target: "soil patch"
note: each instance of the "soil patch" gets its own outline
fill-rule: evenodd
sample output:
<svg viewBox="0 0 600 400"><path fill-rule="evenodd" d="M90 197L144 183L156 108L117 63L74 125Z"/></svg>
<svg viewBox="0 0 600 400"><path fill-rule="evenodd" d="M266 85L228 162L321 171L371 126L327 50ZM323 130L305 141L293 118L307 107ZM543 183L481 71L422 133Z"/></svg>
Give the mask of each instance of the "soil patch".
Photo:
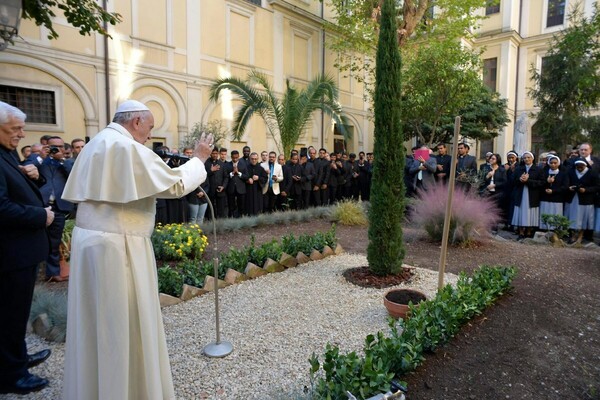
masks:
<svg viewBox="0 0 600 400"><path fill-rule="evenodd" d="M411 301L413 304L417 304L422 301L426 300L426 296L423 294L417 291L409 289L402 290L393 290L386 294L386 299L391 302L398 304L408 305Z"/></svg>

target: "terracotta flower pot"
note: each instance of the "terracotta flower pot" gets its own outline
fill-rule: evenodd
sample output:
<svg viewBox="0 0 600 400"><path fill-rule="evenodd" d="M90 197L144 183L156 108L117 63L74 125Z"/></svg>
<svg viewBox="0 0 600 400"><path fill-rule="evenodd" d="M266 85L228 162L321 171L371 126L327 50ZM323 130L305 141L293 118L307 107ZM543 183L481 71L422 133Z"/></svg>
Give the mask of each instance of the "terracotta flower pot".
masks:
<svg viewBox="0 0 600 400"><path fill-rule="evenodd" d="M412 301L413 304L418 305L422 301L426 300L426 296L421 292L411 289L392 289L384 294L384 304L390 316L394 318L400 318L405 319L409 310L408 303Z"/></svg>

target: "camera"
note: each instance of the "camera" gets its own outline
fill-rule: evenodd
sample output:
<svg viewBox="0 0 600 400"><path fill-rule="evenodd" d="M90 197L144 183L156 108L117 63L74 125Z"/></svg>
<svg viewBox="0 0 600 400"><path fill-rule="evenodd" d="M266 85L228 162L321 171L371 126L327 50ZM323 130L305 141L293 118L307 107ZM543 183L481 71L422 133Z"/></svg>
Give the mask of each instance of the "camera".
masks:
<svg viewBox="0 0 600 400"><path fill-rule="evenodd" d="M50 146L49 151L50 154L53 155L58 153L59 151L60 153L60 148L56 146Z"/></svg>

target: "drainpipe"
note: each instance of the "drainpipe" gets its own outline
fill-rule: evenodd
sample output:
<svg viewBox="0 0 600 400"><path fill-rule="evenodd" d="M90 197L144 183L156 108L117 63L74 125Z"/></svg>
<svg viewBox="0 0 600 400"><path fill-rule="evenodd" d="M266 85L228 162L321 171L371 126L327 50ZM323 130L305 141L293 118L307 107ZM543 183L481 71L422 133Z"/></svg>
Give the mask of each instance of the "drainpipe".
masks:
<svg viewBox="0 0 600 400"><path fill-rule="evenodd" d="M321 74L324 75L325 73L325 40L324 17L324 1L321 1L320 14L322 21L322 45ZM324 136L325 126L324 122L325 114L323 110L321 110L321 148L325 148L324 141Z"/></svg>
<svg viewBox="0 0 600 400"><path fill-rule="evenodd" d="M518 116L518 109L517 111L518 104L519 82L520 57L520 44L517 49L516 67L515 88L514 112L513 121L513 138L512 149L514 149L514 144L515 126ZM519 9L519 16L518 35L521 36L522 24L523 0L520 0Z"/></svg>
<svg viewBox="0 0 600 400"><path fill-rule="evenodd" d="M105 92L105 97L106 119L106 124L110 123L111 119L110 102L110 88L109 59L108 36L104 35L104 64ZM103 23L103 29L107 32L108 28L108 24L106 20ZM103 0L103 7L104 11L107 11L107 0Z"/></svg>

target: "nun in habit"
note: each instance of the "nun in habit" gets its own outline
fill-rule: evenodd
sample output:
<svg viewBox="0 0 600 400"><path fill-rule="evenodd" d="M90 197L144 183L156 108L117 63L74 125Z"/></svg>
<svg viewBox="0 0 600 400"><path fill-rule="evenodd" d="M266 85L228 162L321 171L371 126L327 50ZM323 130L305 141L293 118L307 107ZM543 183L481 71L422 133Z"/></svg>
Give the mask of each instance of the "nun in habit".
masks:
<svg viewBox="0 0 600 400"><path fill-rule="evenodd" d="M567 172L560 169L561 160L558 156L550 155L547 160L547 165L544 169L544 185L541 192L540 213L540 219L539 228L545 230L551 230L554 228L545 224L542 220L543 214L563 216L563 205L566 192L568 189L568 179Z"/></svg>
<svg viewBox="0 0 600 400"><path fill-rule="evenodd" d="M539 225L540 211L539 213L540 199L540 190L544 183L542 170L533 164L534 158L532 152L526 151L521 155L522 164L515 168L513 177L515 196L515 203L512 220L511 224L518 228L518 240L533 236L533 232Z"/></svg>
<svg viewBox="0 0 600 400"><path fill-rule="evenodd" d="M579 158L574 161L574 168L571 168L568 173L569 181L569 186L566 199L565 210L565 215L571 222L570 226L572 233L569 243L581 242L585 230L594 230L594 206L595 194L600 188L600 184L598 174L590 168L586 160L582 158Z"/></svg>

